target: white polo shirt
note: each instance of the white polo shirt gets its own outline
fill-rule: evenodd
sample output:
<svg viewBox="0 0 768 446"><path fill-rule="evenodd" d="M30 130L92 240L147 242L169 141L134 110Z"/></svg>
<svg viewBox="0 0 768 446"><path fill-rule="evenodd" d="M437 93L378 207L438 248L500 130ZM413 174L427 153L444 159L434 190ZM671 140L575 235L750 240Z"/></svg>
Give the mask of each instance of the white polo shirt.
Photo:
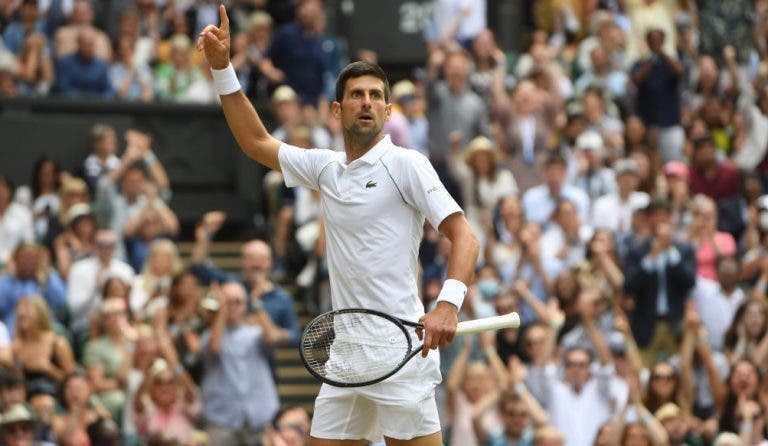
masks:
<svg viewBox="0 0 768 446"><path fill-rule="evenodd" d="M443 186L429 160L418 152L396 146L386 136L363 156L347 164L345 153L322 149L306 150L283 143L279 150L279 161L286 185L290 187L301 186L320 191L322 212L325 223L326 247L333 309L360 307L382 311L404 319L416 320L425 313L417 290L418 252L425 217L436 229L447 216L463 212Z"/></svg>

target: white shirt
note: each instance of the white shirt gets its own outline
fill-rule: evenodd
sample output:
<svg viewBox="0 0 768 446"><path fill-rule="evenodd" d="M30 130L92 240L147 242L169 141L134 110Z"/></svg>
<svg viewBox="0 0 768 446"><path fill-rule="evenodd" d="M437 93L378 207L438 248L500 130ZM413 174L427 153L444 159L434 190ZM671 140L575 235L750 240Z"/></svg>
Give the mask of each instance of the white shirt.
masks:
<svg viewBox="0 0 768 446"><path fill-rule="evenodd" d="M321 149L307 150L284 144L279 149L279 162L287 187L303 186L321 192L332 303L334 309L363 307L382 311L406 319L416 320L425 313L417 291L418 249L422 237L424 217L437 229L445 217L462 211L442 184L427 158L415 151L396 147L386 136L362 157L347 164L345 153Z"/></svg>
<svg viewBox="0 0 768 446"><path fill-rule="evenodd" d="M11 256L16 248L23 243L34 241L33 220L32 215L29 209L15 202L11 202L4 213L0 217L0 265L8 263Z"/></svg>
<svg viewBox="0 0 768 446"><path fill-rule="evenodd" d="M102 267L97 257L88 257L74 263L70 270L67 288L67 297L72 316L72 328L76 330L86 329L90 322L90 315L97 310L100 304L100 297L101 291L98 287L100 282L99 278ZM111 277L118 277L126 283L132 283L134 278L134 271L128 264L113 258L103 274L107 274Z"/></svg>
<svg viewBox="0 0 768 446"><path fill-rule="evenodd" d="M587 225L583 225L579 228L578 235L578 240L573 241L569 244L563 231L558 225L554 224L541 236L541 255L543 268L552 279L556 278L559 273L565 269L576 265L585 259L586 246L593 234L592 228ZM567 246L563 256L561 257L561 251L566 244Z"/></svg>
<svg viewBox="0 0 768 446"><path fill-rule="evenodd" d="M711 348L717 351L723 351L725 334L730 326L737 310L745 299L743 290L736 288L730 296L726 296L721 286L718 282L698 276L692 294L693 300L700 315L701 321L707 331Z"/></svg>
<svg viewBox="0 0 768 446"><path fill-rule="evenodd" d="M546 184L541 184L527 190L523 196L523 208L526 219L543 225L549 221L555 209L557 197L552 197L549 189ZM561 189L559 198L566 199L572 202L576 208L582 221L588 221L588 216L590 204L589 198L584 191L572 185L564 184Z"/></svg>
<svg viewBox="0 0 768 446"><path fill-rule="evenodd" d="M635 210L646 206L650 200L648 193L636 191L631 193L626 201L622 202L618 193L614 193L602 196L595 201L592 209L591 222L592 226L596 229L605 229L622 234L629 232L631 229L632 215Z"/></svg>
<svg viewBox="0 0 768 446"><path fill-rule="evenodd" d="M551 422L563 435L566 440L565 446L591 446L599 427L612 416L611 383L615 373L612 365L601 366L584 385L580 393L576 393L571 386L558 377L556 367L551 364L544 368L545 390L545 405L551 416Z"/></svg>

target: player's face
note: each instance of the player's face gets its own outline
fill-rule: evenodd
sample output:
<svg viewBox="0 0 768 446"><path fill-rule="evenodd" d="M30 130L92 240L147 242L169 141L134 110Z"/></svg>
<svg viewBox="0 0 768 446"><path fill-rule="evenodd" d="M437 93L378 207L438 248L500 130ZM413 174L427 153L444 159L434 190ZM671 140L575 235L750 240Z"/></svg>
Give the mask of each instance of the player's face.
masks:
<svg viewBox="0 0 768 446"><path fill-rule="evenodd" d="M385 122L390 118L391 106L386 102L383 82L379 78L369 75L347 79L342 102L334 107L341 120L344 131L350 133L352 137L360 139L371 139L380 133Z"/></svg>

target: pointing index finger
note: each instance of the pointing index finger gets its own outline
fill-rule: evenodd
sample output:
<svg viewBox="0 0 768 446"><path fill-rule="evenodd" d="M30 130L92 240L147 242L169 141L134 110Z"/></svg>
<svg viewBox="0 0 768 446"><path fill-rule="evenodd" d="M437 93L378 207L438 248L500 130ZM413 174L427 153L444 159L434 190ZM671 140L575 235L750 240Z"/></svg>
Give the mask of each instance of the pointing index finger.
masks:
<svg viewBox="0 0 768 446"><path fill-rule="evenodd" d="M226 12L226 8L222 3L219 8L220 16L220 30L227 32L229 31L229 22L228 17Z"/></svg>

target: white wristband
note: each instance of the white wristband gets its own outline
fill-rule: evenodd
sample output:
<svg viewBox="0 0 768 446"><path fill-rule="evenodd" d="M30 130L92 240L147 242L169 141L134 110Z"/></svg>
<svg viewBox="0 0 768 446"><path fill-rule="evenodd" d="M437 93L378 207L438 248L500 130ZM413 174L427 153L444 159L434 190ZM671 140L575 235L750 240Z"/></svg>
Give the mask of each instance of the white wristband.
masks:
<svg viewBox="0 0 768 446"><path fill-rule="evenodd" d="M437 302L444 301L448 302L454 305L460 310L467 291L466 285L461 281L454 279L447 279L444 283L442 288L437 298Z"/></svg>
<svg viewBox="0 0 768 446"><path fill-rule="evenodd" d="M236 92L241 89L236 73L231 63L226 68L219 70L211 68L214 86L218 95L227 95Z"/></svg>

